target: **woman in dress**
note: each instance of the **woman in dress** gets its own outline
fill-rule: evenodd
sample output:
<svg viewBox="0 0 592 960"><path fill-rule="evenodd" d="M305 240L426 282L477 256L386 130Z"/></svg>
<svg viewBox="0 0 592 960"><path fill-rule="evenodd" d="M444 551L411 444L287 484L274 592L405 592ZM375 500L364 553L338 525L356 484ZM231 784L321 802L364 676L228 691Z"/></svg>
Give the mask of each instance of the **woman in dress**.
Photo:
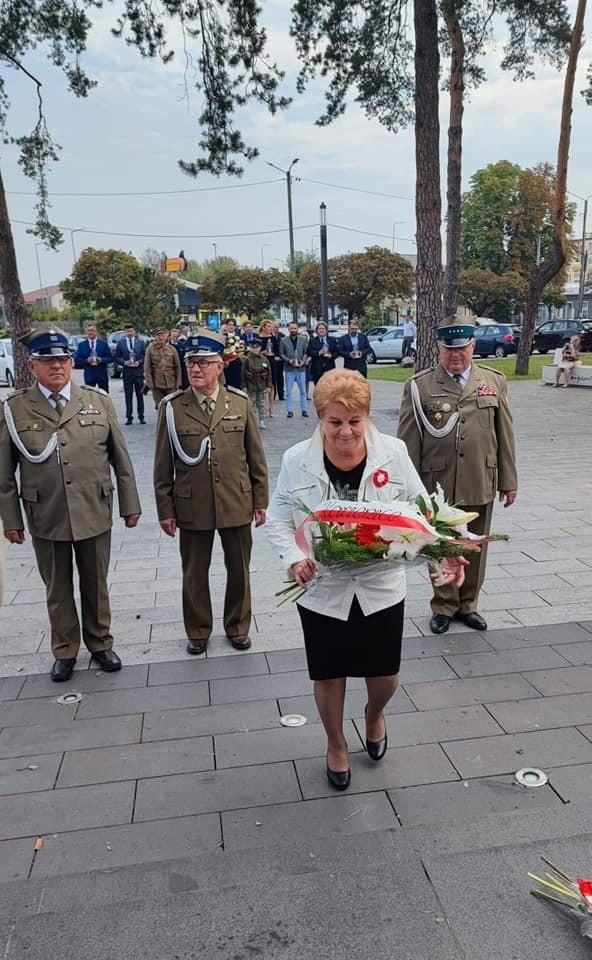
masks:
<svg viewBox="0 0 592 960"><path fill-rule="evenodd" d="M580 340L578 335L573 335L565 345L562 352L562 357L556 372L555 387L559 387L562 374L564 378L564 388L570 385L571 376L574 366L579 365L580 357Z"/></svg>
<svg viewBox="0 0 592 960"><path fill-rule="evenodd" d="M376 564L359 579L342 570L317 581L313 589L298 601L310 677L314 682L314 697L327 735L327 777L333 788L346 790L351 780L347 746L343 731L343 712L347 677L365 677L368 698L366 708L366 747L371 760L380 761L387 751L387 736L383 710L396 691L401 654L406 576L400 564ZM352 500L412 500L427 493L408 455L405 443L377 431L369 420L371 397L369 384L359 372L337 369L325 373L315 388L314 401L320 422L312 437L290 448L284 455L267 517L266 531L292 578L305 589L315 575L315 562L306 556L295 542L294 533L306 515L298 506L298 501L313 509L328 497ZM443 563L448 582L463 583L465 561L460 558Z"/></svg>
<svg viewBox="0 0 592 960"><path fill-rule="evenodd" d="M258 333L262 346L262 353L266 358L269 364L270 375L268 387L266 391L266 405L268 417L273 417L273 394L274 390L273 381L273 374L276 351L276 346L275 339L273 335L271 321L265 319L260 325Z"/></svg>
<svg viewBox="0 0 592 960"><path fill-rule="evenodd" d="M335 358L338 354L338 345L336 340L328 335L328 330L326 324L322 321L317 324L315 331L315 336L310 339L308 350L308 355L311 359L311 373L314 384L316 385L323 374L336 367Z"/></svg>

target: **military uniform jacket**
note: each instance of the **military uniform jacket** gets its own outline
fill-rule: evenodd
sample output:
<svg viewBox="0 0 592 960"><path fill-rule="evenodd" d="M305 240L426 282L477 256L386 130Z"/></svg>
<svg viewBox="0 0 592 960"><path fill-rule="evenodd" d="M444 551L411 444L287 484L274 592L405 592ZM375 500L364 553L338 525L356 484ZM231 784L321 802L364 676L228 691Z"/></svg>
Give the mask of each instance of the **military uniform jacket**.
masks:
<svg viewBox="0 0 592 960"><path fill-rule="evenodd" d="M433 492L439 481L449 502L476 505L486 504L495 499L496 491L517 490L517 479L513 425L509 407L505 377L489 368L473 365L465 390L439 365L412 378L417 385L423 410L430 425L437 430L444 427L457 410L459 415L457 424L446 437L433 437L424 426L418 427L411 400L411 380L405 384L399 419L398 435L407 445L409 453L428 491Z"/></svg>
<svg viewBox="0 0 592 960"><path fill-rule="evenodd" d="M132 463L111 401L108 396L91 387L72 384L70 399L60 416L36 385L14 394L4 402L9 405L18 435L27 449L34 455L42 452L56 431L58 438L57 450L43 463L30 463L15 447L9 435L3 409L0 413L0 513L5 529L24 529L16 473L20 475L20 492L31 536L42 539L65 541L77 541L97 536L111 527L113 492L112 467L117 483L120 516L141 513Z"/></svg>
<svg viewBox="0 0 592 960"><path fill-rule="evenodd" d="M147 387L151 390L156 389L171 391L176 390L182 379L181 366L178 351L169 344L161 346L155 342L147 346L144 362L144 373Z"/></svg>
<svg viewBox="0 0 592 960"><path fill-rule="evenodd" d="M246 386L247 392L262 392L266 390L268 386L270 377L270 364L266 356L250 354L246 354L243 365Z"/></svg>
<svg viewBox="0 0 592 960"><path fill-rule="evenodd" d="M159 409L156 437L154 472L154 487L159 520L176 518L178 526L185 529L206 530L246 525L251 523L254 509L266 509L268 500L267 467L262 443L252 408L246 394L221 386L211 418L205 415L191 387L164 400ZM178 438L186 454L197 458L203 440L210 436L211 453L195 466L186 465L172 450L166 423L166 406L172 405Z"/></svg>

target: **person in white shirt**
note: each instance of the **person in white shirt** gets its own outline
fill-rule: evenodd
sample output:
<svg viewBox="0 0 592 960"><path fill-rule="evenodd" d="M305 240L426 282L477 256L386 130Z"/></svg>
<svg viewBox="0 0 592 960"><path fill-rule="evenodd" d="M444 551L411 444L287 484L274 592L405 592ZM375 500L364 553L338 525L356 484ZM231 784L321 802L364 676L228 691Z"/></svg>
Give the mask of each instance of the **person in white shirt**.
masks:
<svg viewBox="0 0 592 960"><path fill-rule="evenodd" d="M416 335L416 325L410 317L407 317L403 324L402 359L410 355L412 345Z"/></svg>
<svg viewBox="0 0 592 960"><path fill-rule="evenodd" d="M406 576L400 565L383 563L358 578L341 569L317 581L314 588L298 600L310 676L314 683L315 700L328 738L327 777L334 789L346 790L351 780L347 747L343 732L343 709L347 677L365 677L368 699L366 710L366 747L371 760L382 760L388 745L383 710L397 689L400 662ZM315 576L316 565L296 543L295 532L306 516L301 505L313 509L327 497L352 500L412 500L427 493L401 441L378 432L369 421L371 394L367 381L359 372L337 369L325 373L316 386L313 400L320 422L312 437L290 448L284 455L267 517L266 534L278 551L289 576L305 588ZM448 579L461 583L464 561L460 558L445 564Z"/></svg>

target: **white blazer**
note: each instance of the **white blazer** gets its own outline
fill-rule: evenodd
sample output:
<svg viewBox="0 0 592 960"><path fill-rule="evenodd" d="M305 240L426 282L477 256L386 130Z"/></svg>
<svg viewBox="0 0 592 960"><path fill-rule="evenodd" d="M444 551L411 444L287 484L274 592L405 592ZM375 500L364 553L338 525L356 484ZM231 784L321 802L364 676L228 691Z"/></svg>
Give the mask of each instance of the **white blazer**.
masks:
<svg viewBox="0 0 592 960"><path fill-rule="evenodd" d="M307 515L292 502L298 499L312 509L325 500L336 496L324 466L322 432L317 428L311 438L290 448L283 456L279 475L267 514L265 534L277 550L290 577L292 564L307 558L294 540L295 531ZM404 567L385 563L357 578L346 571L339 570L314 582L314 586L298 601L303 607L346 621L355 595L365 616L404 600L406 586ZM390 502L397 499L413 500L419 495L427 496L426 490L410 459L404 441L380 433L369 423L366 431L367 459L358 494L358 501L376 500ZM384 470L389 478L384 486L376 486L373 479L377 470Z"/></svg>

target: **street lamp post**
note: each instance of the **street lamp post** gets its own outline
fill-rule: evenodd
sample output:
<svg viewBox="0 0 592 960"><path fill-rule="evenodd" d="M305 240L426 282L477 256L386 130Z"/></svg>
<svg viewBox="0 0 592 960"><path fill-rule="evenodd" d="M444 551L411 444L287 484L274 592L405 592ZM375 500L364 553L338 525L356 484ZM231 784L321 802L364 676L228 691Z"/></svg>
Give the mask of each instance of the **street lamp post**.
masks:
<svg viewBox="0 0 592 960"><path fill-rule="evenodd" d="M40 260L38 250L39 246L45 246L44 242L40 242L34 244L35 250L35 255L37 267L38 274L39 288L42 295L42 308L45 309L46 305L45 289L43 284L41 271Z"/></svg>
<svg viewBox="0 0 592 960"><path fill-rule="evenodd" d="M85 228L77 228L69 230L71 237L71 241L73 260L73 266L75 266L77 261L77 257L74 239L74 234L78 232L83 232Z"/></svg>
<svg viewBox="0 0 592 960"><path fill-rule="evenodd" d="M264 248L272 245L269 243L265 243L261 245L261 269L263 270L265 269L264 262Z"/></svg>
<svg viewBox="0 0 592 960"><path fill-rule="evenodd" d="M284 175L286 178L287 191L288 213L289 245L290 254L289 258L290 270L294 274L295 261L294 250L294 233L293 222L292 199L292 179L291 172L294 166L300 159L295 157L286 171L271 162L267 161L268 165ZM293 303L292 308L293 321L297 321L298 317L297 303Z"/></svg>
<svg viewBox="0 0 592 960"><path fill-rule="evenodd" d="M326 210L326 205L324 202L320 204L320 248L321 270L321 319L327 326L328 322L328 270L327 247L327 233Z"/></svg>
<svg viewBox="0 0 592 960"><path fill-rule="evenodd" d="M217 260L217 244L214 242L212 242L212 244L214 252L214 260Z"/></svg>

